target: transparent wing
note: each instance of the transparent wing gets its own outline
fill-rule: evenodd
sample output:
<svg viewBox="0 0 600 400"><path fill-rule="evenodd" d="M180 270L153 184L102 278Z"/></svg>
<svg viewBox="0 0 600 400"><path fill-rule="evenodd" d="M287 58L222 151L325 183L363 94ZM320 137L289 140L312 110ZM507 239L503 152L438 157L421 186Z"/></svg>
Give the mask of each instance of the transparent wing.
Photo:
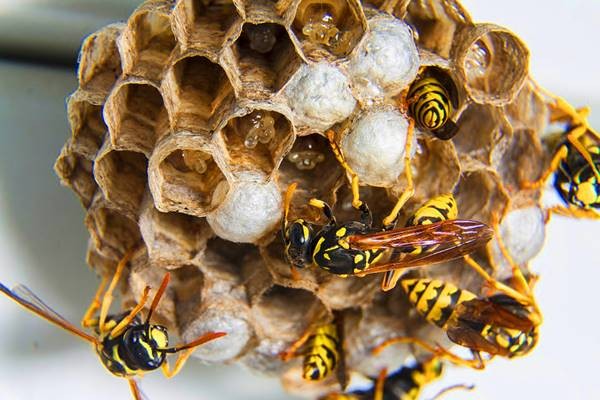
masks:
<svg viewBox="0 0 600 400"><path fill-rule="evenodd" d="M48 306L36 295L24 285L18 285L12 290L0 283L0 291L25 308L52 323L93 344L99 343L97 338L86 333L69 322L63 317Z"/></svg>

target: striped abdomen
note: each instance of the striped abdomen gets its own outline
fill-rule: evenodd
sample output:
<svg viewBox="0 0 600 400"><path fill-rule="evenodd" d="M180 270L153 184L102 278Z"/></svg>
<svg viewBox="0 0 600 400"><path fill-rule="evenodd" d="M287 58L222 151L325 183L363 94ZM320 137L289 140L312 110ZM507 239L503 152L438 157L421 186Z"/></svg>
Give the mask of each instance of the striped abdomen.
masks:
<svg viewBox="0 0 600 400"><path fill-rule="evenodd" d="M453 111L449 94L439 80L433 77L426 77L419 80L412 85L408 94L408 98L410 102L409 110L412 116L420 127L430 130L436 130L441 128L448 120Z"/></svg>
<svg viewBox="0 0 600 400"><path fill-rule="evenodd" d="M307 341L307 351L304 357L303 364L303 378L309 380L319 380L325 378L330 372L334 370L339 360L339 338L335 324L331 323L317 327Z"/></svg>
<svg viewBox="0 0 600 400"><path fill-rule="evenodd" d="M477 296L469 291L460 289L452 284L438 280L430 279L404 279L400 282L408 297L410 302L420 314L424 316L429 321L444 329L456 306L461 303L470 300L475 299Z"/></svg>

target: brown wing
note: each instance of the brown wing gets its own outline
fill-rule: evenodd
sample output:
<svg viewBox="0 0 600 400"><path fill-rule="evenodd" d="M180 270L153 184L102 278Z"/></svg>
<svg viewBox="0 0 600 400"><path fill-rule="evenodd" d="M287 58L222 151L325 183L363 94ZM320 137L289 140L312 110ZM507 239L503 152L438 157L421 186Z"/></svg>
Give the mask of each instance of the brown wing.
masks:
<svg viewBox="0 0 600 400"><path fill-rule="evenodd" d="M508 356L508 350L488 341L475 330L467 326L457 325L459 326L454 326L447 330L447 335L452 342L468 348L475 351L482 351L493 355Z"/></svg>
<svg viewBox="0 0 600 400"><path fill-rule="evenodd" d="M85 340L93 344L97 344L99 339L86 333L69 322L48 306L37 296L33 292L23 285L18 285L12 290L0 283L0 292L2 292L10 298L28 310L34 313L44 319L60 327Z"/></svg>
<svg viewBox="0 0 600 400"><path fill-rule="evenodd" d="M455 310L455 314L459 320L466 320L484 324L488 324L500 326L509 329L515 329L527 332L534 328L534 322L526 316L530 313L526 307L506 295L500 295L482 299L475 299L464 302L458 305Z"/></svg>
<svg viewBox="0 0 600 400"><path fill-rule="evenodd" d="M493 230L481 222L468 220L449 220L427 225L420 225L388 231L362 235L353 235L348 238L351 247L361 249L392 248L401 254L391 262L372 266L360 273L365 274L381 273L392 270L429 265L448 261L459 258L474 251L489 241L493 235ZM402 253L402 251L410 251L418 246L431 247L418 254Z"/></svg>

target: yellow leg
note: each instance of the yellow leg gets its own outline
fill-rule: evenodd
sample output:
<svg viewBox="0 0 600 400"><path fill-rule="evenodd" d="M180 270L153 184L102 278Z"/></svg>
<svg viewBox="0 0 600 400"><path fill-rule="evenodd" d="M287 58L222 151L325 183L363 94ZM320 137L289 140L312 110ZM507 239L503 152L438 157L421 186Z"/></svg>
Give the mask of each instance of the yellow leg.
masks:
<svg viewBox="0 0 600 400"><path fill-rule="evenodd" d="M288 186L284 199L284 229L286 225L288 220L288 216L289 210L293 195L297 187L297 182L293 182Z"/></svg>
<svg viewBox="0 0 600 400"><path fill-rule="evenodd" d="M433 346L420 339L413 337L395 337L397 338L392 338L385 341L376 347L372 352L373 355L377 355L386 347L393 344L401 343L418 345L433 354L433 356L445 359L456 365L469 367L475 369L484 369L485 365L480 356L470 360L461 357L438 345Z"/></svg>
<svg viewBox="0 0 600 400"><path fill-rule="evenodd" d="M414 134L414 120L410 117L407 133L404 155L404 170L407 181L407 186L403 194L401 195L393 209L383 221L383 225L386 227L394 223L400 210L404 205L414 194L414 186L411 167L411 151Z"/></svg>
<svg viewBox="0 0 600 400"><path fill-rule="evenodd" d="M586 219L600 219L600 213L593 210L587 210L572 206L570 207L558 206L554 206L546 210L551 214L556 214L564 216L573 218Z"/></svg>
<svg viewBox="0 0 600 400"><path fill-rule="evenodd" d="M567 158L568 151L567 147L563 145L557 151L553 157L551 161L550 165L539 178L535 181L521 181L520 184L522 189L538 189L543 186L549 177L558 169L560 162Z"/></svg>
<svg viewBox="0 0 600 400"><path fill-rule="evenodd" d="M358 209L362 205L362 201L360 200L359 187L359 181L358 176L347 163L339 147L335 141L335 132L332 130L328 130L326 134L333 152L338 161L345 170L350 177L352 193L353 198L352 203L353 207Z"/></svg>
<svg viewBox="0 0 600 400"><path fill-rule="evenodd" d="M143 400L143 398L138 386L134 378L127 378L128 381L131 393L134 399L135 400Z"/></svg>
<svg viewBox="0 0 600 400"><path fill-rule="evenodd" d="M282 361L288 361L294 357L298 356L297 352L307 341L314 330L314 327L311 325L303 334L298 340L291 344L289 348L283 352L282 351L279 355Z"/></svg>
<svg viewBox="0 0 600 400"><path fill-rule="evenodd" d="M182 368L195 349L196 348L191 348L183 351L179 353L172 370L169 366L167 360L162 366L162 372L167 378L171 378L179 373Z"/></svg>
<svg viewBox="0 0 600 400"><path fill-rule="evenodd" d="M100 300L108 282L108 277L103 276L93 299L85 313L80 324L84 327L88 328L97 325L98 321L95 316L96 312L97 312L101 305Z"/></svg>
<svg viewBox="0 0 600 400"><path fill-rule="evenodd" d="M578 139L585 134L588 130L586 126L581 126L576 128L567 135L568 140L578 151L584 158L593 170L597 180L600 181L600 173L597 168L589 153L581 143Z"/></svg>
<svg viewBox="0 0 600 400"><path fill-rule="evenodd" d="M373 400L384 400L384 387L385 381L387 377L387 368L383 368L380 372L377 379L375 384L375 388Z"/></svg>
<svg viewBox="0 0 600 400"><path fill-rule="evenodd" d="M460 389L470 391L474 389L475 387L472 383L471 385L465 384L456 384L445 388L441 390L429 400L437 400L441 398L441 397L454 390Z"/></svg>
<svg viewBox="0 0 600 400"><path fill-rule="evenodd" d="M133 254L133 250L129 250L123 257L118 264L110 284L104 295L102 299L98 327L101 334L106 333L105 321L109 311L111 305L113 300L113 293L115 288L118 283L123 272L127 264L131 258Z"/></svg>
<svg viewBox="0 0 600 400"><path fill-rule="evenodd" d="M150 287L146 286L143 292L142 297L136 306L132 309L128 315L124 318L111 330L110 335L111 338L114 338L120 335L131 323L136 316L144 307L149 295Z"/></svg>

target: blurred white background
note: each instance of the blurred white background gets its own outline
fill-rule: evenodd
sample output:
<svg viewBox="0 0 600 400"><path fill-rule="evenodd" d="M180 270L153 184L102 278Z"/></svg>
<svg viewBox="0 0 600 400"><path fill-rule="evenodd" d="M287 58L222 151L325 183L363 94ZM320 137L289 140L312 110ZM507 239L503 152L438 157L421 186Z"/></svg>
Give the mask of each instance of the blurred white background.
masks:
<svg viewBox="0 0 600 400"><path fill-rule="evenodd" d="M64 98L77 87L73 68L39 66L2 59L0 54L0 265L0 280L9 286L22 281L71 321L78 322L97 284L95 277L83 264L87 235L82 222L83 212L73 194L60 186L52 170L53 163L68 135ZM536 291L545 319L538 348L528 357L509 361L497 359L483 372L455 369L446 373L443 382L429 388L428 394L453 383L473 383L478 386L474 392L451 392L446 399L525 399L541 397L548 399L600 399L600 381L597 377L597 362L600 358L600 321L597 317L599 269L597 252L600 241L600 223L591 221L577 221L554 217L548 226L546 246L533 264L542 275ZM530 46L532 75L544 86L575 104L592 106L592 124L600 128L600 54L597 43L600 33L600 1L554 0L541 2L529 0L463 0L475 21L502 24L519 35ZM0 298L0 400L60 399L130 399L126 382L112 377L104 370L88 345L32 316L5 298ZM68 65L82 37L102 25L126 17L137 1L101 0L78 1L70 0L0 0L0 53L16 56L25 49L37 59ZM258 377L236 366L203 366L191 360L179 376L168 382L157 372L143 379L143 389L150 399L287 399L276 380Z"/></svg>

